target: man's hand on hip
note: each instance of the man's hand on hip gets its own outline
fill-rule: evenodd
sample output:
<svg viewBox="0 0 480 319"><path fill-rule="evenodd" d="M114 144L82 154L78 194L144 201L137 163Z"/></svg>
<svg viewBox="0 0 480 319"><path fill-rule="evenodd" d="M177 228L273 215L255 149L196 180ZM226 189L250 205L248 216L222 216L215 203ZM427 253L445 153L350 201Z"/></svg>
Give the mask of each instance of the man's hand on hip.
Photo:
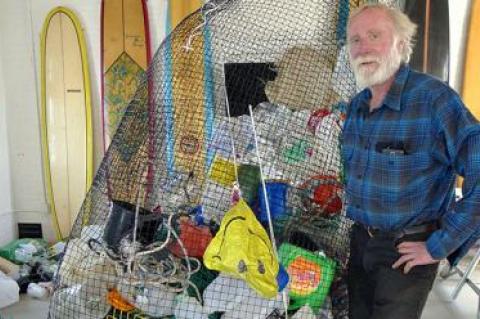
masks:
<svg viewBox="0 0 480 319"><path fill-rule="evenodd" d="M402 242L397 246L398 252L402 255L391 267L395 269L403 265L404 265L403 273L407 274L413 267L420 265L425 265L437 263L440 261L432 258L426 247L426 242Z"/></svg>

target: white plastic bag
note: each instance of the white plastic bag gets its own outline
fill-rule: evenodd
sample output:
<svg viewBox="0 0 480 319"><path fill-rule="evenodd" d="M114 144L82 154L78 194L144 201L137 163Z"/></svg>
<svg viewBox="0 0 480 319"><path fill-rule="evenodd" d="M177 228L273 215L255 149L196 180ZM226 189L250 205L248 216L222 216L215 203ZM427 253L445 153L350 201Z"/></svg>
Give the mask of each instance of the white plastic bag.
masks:
<svg viewBox="0 0 480 319"><path fill-rule="evenodd" d="M7 276L2 272L0 270L0 309L15 303L19 301L19 293L20 289L18 285L14 280Z"/></svg>

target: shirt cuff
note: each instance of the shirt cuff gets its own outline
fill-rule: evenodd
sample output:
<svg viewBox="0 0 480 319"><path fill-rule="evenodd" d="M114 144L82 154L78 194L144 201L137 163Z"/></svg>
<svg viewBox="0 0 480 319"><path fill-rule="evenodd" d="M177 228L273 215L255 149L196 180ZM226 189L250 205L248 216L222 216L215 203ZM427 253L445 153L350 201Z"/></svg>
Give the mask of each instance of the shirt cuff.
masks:
<svg viewBox="0 0 480 319"><path fill-rule="evenodd" d="M452 238L449 235L445 230L440 229L431 234L426 243L426 247L432 258L436 260L441 260L445 258L462 244L462 241L459 241Z"/></svg>

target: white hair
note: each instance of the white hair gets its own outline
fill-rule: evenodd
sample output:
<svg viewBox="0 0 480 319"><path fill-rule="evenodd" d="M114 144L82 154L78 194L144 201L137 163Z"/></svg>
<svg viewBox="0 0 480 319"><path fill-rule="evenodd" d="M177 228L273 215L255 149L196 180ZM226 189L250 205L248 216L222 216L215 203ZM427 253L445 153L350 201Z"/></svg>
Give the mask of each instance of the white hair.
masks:
<svg viewBox="0 0 480 319"><path fill-rule="evenodd" d="M416 34L417 25L411 21L409 17L398 8L390 8L384 4L376 3L368 3L370 4L365 4L353 10L349 17L347 30L348 30L352 19L361 13L366 10L373 9L378 9L383 11L390 17L392 22L394 26L394 35L398 41L402 41L404 44L400 51L402 62L408 63L410 59L415 44L415 40L414 38Z"/></svg>

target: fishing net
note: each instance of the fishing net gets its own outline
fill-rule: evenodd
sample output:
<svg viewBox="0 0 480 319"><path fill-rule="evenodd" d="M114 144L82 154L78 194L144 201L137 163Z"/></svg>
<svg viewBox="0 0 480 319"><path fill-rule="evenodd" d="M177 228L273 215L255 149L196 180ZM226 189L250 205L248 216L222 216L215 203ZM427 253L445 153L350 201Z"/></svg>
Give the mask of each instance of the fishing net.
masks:
<svg viewBox="0 0 480 319"><path fill-rule="evenodd" d="M346 24L349 13L359 1L338 0L233 0L207 2L202 8L185 19L163 42L126 111L83 204L55 278L55 289L49 311L49 318L243 318L347 318L348 301L344 275L348 254L350 222L345 218L339 139L345 115L346 102L356 91L345 48Z"/></svg>

